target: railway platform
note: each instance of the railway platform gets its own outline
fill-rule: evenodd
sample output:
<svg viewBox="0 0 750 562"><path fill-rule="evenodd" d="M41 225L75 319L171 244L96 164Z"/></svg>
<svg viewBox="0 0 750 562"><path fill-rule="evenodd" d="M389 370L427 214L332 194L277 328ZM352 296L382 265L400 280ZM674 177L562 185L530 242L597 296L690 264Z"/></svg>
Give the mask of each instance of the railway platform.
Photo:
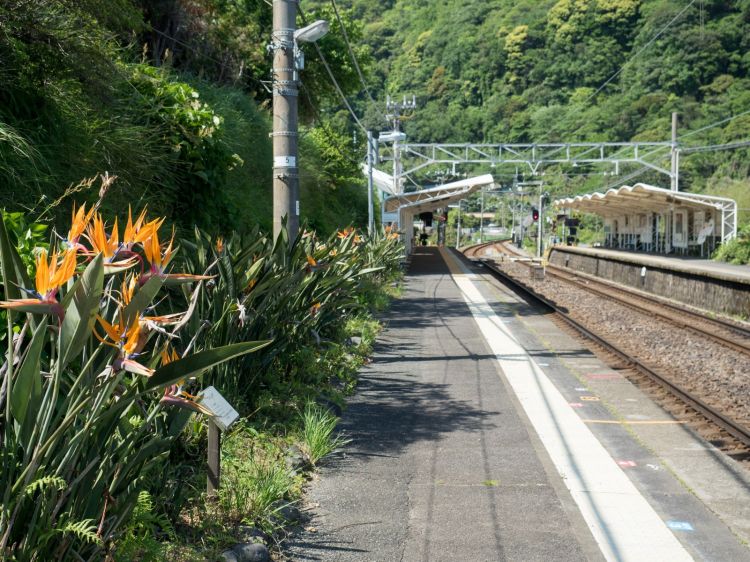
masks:
<svg viewBox="0 0 750 562"><path fill-rule="evenodd" d="M550 263L678 301L691 306L720 314L743 318L750 318L750 266L729 264L694 258L657 255L597 248L554 246L549 253Z"/></svg>
<svg viewBox="0 0 750 562"><path fill-rule="evenodd" d="M652 254L647 253L599 248L592 248L572 246L558 246L557 251L602 257L643 266L658 268L695 275L699 275L750 285L750 265L737 265L694 257Z"/></svg>
<svg viewBox="0 0 750 562"><path fill-rule="evenodd" d="M750 560L750 484L745 469L721 454L655 405L616 370L602 363L577 339L561 330L544 311L524 302L478 266L450 251L420 246L412 256L404 295L384 317L387 326L342 419L342 428L353 441L323 468L308 493L310 521L288 541L286 552L291 560L383 561L608 560Z"/></svg>

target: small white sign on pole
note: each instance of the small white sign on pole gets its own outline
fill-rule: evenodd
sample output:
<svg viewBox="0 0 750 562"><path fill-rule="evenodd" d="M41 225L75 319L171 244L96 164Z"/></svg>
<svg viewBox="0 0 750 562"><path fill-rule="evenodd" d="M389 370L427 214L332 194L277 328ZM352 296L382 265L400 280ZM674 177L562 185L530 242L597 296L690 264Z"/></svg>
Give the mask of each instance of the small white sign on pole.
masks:
<svg viewBox="0 0 750 562"><path fill-rule="evenodd" d="M232 424L236 422L239 417L238 413L213 386L210 386L199 393L200 401L201 405L211 411L213 421L222 431L226 431Z"/></svg>

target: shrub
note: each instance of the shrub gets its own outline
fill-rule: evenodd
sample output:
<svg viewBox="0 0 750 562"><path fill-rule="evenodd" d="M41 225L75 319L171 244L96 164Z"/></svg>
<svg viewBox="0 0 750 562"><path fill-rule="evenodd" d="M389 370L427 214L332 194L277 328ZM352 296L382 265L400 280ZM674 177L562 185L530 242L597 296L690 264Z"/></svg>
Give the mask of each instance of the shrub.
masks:
<svg viewBox="0 0 750 562"><path fill-rule="evenodd" d="M34 283L0 220L0 265L3 300L0 304L7 312L7 334L3 342L5 362L0 370L0 382L5 391L0 398L0 426L3 433L0 522L0 552L5 559L98 559L105 545L115 538L136 504L147 473L161 462L192 411L208 413L186 389L203 372L217 364L264 346L266 342L246 342L192 353L187 349L180 355L170 348L172 339L186 324L189 310L161 316L155 300L167 283L199 283L203 278L167 273L173 245L159 243L158 230L162 220L130 219L120 239L114 227L108 234L102 219L94 210L78 209L65 242L54 243L51 255L42 250L36 257Z"/></svg>
<svg viewBox="0 0 750 562"><path fill-rule="evenodd" d="M740 230L736 238L728 242L721 245L714 253L712 258L717 260L739 265L750 264L750 225L747 225Z"/></svg>

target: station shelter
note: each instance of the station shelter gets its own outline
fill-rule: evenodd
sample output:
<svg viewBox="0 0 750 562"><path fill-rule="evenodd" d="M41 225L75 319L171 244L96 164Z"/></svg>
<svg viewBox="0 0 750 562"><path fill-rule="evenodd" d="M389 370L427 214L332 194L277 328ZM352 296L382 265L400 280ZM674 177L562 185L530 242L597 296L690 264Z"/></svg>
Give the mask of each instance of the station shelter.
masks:
<svg viewBox="0 0 750 562"><path fill-rule="evenodd" d="M406 249L409 253L414 243L414 217L427 212L434 212L440 209L447 209L449 205L456 203L483 188L494 184L493 175L488 174L444 184L436 187L392 195L384 200L383 205L384 214L394 214L399 230L402 234Z"/></svg>
<svg viewBox="0 0 750 562"><path fill-rule="evenodd" d="M732 199L708 195L674 191L645 184L639 183L632 186L624 186L615 189L556 200L553 204L559 211L569 215L573 212L590 213L600 216L603 221L604 237L603 246L608 248L667 254L675 254L709 256L718 245L735 237L737 233L737 203Z"/></svg>

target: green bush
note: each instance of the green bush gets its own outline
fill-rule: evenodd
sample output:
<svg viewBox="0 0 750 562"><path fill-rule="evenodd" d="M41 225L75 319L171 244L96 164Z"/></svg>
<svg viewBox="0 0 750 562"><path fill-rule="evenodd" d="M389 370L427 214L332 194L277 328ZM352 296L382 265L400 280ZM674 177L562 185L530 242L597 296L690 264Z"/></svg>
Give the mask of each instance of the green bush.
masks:
<svg viewBox="0 0 750 562"><path fill-rule="evenodd" d="M712 258L717 260L739 265L750 264L750 225L747 225L738 232L738 236L734 239L721 245L714 253Z"/></svg>

